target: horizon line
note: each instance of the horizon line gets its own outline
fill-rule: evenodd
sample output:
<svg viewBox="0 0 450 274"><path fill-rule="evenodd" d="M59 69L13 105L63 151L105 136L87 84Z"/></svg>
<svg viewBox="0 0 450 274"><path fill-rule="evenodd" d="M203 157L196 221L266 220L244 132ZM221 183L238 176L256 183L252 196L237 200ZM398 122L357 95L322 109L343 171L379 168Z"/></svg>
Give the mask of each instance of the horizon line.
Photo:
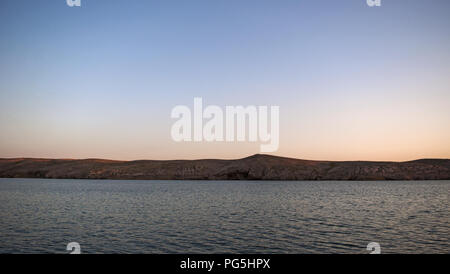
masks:
<svg viewBox="0 0 450 274"><path fill-rule="evenodd" d="M196 161L213 160L230 161L241 160L254 157L264 157L281 158L293 160L297 160L313 162L368 162L379 163L383 162L388 163L398 163L411 162L425 160L450 160L450 158L420 158L409 160L400 161L384 160L314 160L299 158L290 157L267 154L256 153L245 157L228 159L218 158L208 158L186 159L170 159L166 160L156 159L145 159L123 160L103 158L57 158L35 157L0 157L0 160L50 160L73 161L85 161L89 160L117 162L127 162L150 161L167 161Z"/></svg>

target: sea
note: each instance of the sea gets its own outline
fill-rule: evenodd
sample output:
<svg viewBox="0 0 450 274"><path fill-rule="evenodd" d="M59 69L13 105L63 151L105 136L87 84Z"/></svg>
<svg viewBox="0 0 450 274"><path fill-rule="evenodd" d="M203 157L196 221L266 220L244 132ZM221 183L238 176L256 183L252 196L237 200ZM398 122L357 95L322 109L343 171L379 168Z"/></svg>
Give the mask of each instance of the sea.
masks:
<svg viewBox="0 0 450 274"><path fill-rule="evenodd" d="M450 253L450 210L449 203L450 181L158 181L29 179L0 179L0 253L39 253L62 254L74 251L70 242L79 245L79 252L89 254L109 253L168 254L196 253L231 254L369 254L375 244L381 253Z"/></svg>

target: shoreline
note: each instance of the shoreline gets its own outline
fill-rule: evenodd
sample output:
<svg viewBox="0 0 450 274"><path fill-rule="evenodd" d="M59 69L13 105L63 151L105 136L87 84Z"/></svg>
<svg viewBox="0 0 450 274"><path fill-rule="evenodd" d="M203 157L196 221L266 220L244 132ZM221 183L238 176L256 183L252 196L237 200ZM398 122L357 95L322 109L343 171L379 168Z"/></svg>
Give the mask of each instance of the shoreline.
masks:
<svg viewBox="0 0 450 274"><path fill-rule="evenodd" d="M393 181L450 180L450 159L422 159L413 161L401 162L344 161L316 161L257 154L249 157L233 160L208 159L202 160L160 160L119 161L96 159L75 160L69 159L36 159L30 158L0 159L0 178L73 179L128 180L183 180L238 181L242 180L255 181Z"/></svg>

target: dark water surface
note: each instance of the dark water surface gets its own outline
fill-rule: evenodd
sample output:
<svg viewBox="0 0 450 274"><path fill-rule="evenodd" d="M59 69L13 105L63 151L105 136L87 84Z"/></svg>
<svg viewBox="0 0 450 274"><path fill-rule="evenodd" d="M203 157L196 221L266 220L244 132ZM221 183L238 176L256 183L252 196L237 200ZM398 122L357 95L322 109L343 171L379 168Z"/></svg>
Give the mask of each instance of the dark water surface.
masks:
<svg viewBox="0 0 450 274"><path fill-rule="evenodd" d="M320 182L202 181L135 181L0 179L0 253L67 253L66 247L69 242L79 242L82 253L368 253L366 247L369 242L379 242L382 253L450 253L450 212L449 203L450 181Z"/></svg>

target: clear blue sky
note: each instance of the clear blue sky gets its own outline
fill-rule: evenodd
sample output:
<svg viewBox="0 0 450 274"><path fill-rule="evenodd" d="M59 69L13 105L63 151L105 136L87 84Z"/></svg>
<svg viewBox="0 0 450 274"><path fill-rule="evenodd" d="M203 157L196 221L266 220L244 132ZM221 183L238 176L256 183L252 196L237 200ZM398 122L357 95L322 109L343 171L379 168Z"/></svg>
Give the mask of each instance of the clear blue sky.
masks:
<svg viewBox="0 0 450 274"><path fill-rule="evenodd" d="M279 105L281 110L280 149L276 154L300 158L342 160L364 159L371 160L403 160L425 157L450 158L450 0L382 0L382 7L369 8L364 0L265 1L257 0L160 1L140 0L82 0L82 8L69 8L64 0L0 0L0 157L48 157L138 159L200 158L204 157L235 158L258 152L259 144L197 144L175 143L170 139L170 110L177 104L191 105L195 96L202 96L205 104L226 105Z"/></svg>

